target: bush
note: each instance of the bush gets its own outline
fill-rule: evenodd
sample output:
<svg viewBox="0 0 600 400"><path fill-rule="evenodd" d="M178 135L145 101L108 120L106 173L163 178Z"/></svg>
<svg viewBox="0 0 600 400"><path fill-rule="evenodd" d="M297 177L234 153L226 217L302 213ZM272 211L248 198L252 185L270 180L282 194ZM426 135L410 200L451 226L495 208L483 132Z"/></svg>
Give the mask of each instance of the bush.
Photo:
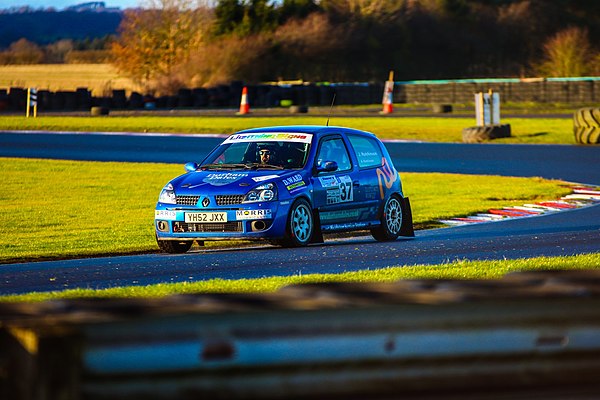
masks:
<svg viewBox="0 0 600 400"><path fill-rule="evenodd" d="M5 64L39 64L44 58L44 53L41 48L34 43L33 43L23 38L16 42L12 43L7 51L3 52L1 60Z"/></svg>

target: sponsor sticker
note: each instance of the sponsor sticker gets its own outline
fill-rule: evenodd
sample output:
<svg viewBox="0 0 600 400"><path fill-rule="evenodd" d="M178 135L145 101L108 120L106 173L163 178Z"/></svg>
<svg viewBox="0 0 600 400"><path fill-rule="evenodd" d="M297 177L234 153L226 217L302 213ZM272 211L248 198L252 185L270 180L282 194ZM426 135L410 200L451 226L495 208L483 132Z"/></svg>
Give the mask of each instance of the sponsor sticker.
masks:
<svg viewBox="0 0 600 400"><path fill-rule="evenodd" d="M245 220L266 219L272 219L272 211L269 209L258 209L254 210L236 210L236 220Z"/></svg>
<svg viewBox="0 0 600 400"><path fill-rule="evenodd" d="M379 154L376 152L360 151L357 155L361 163L361 165L376 165L379 161Z"/></svg>
<svg viewBox="0 0 600 400"><path fill-rule="evenodd" d="M330 212L324 212L320 214L320 220L323 222L327 222L337 220L345 220L358 219L359 215L360 215L360 211L356 209L350 210L345 210Z"/></svg>
<svg viewBox="0 0 600 400"><path fill-rule="evenodd" d="M267 175L265 176L254 177L251 179L255 182L261 182L280 177L277 175Z"/></svg>
<svg viewBox="0 0 600 400"><path fill-rule="evenodd" d="M292 193L299 190L306 185L305 181L303 179L301 174L297 174L289 178L283 179L282 182L290 193Z"/></svg>
<svg viewBox="0 0 600 400"><path fill-rule="evenodd" d="M326 231L336 231L353 229L357 229L364 228L369 226L369 222L349 222L351 223L346 223L336 224L326 225L322 226L322 230L325 232Z"/></svg>
<svg viewBox="0 0 600 400"><path fill-rule="evenodd" d="M264 133L256 133L234 134L230 136L223 142L224 144L238 142L272 141L285 141L290 142L311 143L312 139L312 134L300 133L271 132L270 132Z"/></svg>
<svg viewBox="0 0 600 400"><path fill-rule="evenodd" d="M319 177L319 181L320 181L322 187L326 188L337 187L338 185L338 181L336 177L334 176L327 176L325 177Z"/></svg>
<svg viewBox="0 0 600 400"><path fill-rule="evenodd" d="M353 200L353 188L352 179L348 176L342 176L338 178L338 182L337 186L327 188L327 194L326 202L328 205L354 201Z"/></svg>
<svg viewBox="0 0 600 400"><path fill-rule="evenodd" d="M155 210L155 219L166 220L172 221L176 220L176 211L164 210Z"/></svg>
<svg viewBox="0 0 600 400"><path fill-rule="evenodd" d="M248 173L209 173L203 180L203 182L208 183L214 186L223 186L237 181L248 176Z"/></svg>

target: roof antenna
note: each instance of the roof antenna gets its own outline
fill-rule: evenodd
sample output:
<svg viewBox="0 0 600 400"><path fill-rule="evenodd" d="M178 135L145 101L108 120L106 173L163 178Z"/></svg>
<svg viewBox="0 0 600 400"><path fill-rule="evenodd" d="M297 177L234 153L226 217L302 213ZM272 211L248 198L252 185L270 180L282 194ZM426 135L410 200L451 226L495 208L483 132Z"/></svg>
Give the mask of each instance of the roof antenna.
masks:
<svg viewBox="0 0 600 400"><path fill-rule="evenodd" d="M329 126L329 122L332 111L334 104L336 96L336 92L335 91L332 100L332 102L330 108L329 114L327 119L326 126Z"/></svg>

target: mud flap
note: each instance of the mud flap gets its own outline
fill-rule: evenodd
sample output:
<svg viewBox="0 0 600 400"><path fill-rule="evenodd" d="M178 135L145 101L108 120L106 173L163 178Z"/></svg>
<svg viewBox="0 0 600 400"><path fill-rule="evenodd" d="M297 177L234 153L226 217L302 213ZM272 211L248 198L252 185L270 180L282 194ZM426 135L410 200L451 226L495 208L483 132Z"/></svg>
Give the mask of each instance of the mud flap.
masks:
<svg viewBox="0 0 600 400"><path fill-rule="evenodd" d="M323 235L321 229L320 216L319 211L315 209L313 212L314 229L312 237L310 243L324 243L324 240Z"/></svg>
<svg viewBox="0 0 600 400"><path fill-rule="evenodd" d="M408 197L401 197L402 209L402 224L400 232L400 236L409 237L413 237L415 236L414 232L412 216L412 212L409 199Z"/></svg>

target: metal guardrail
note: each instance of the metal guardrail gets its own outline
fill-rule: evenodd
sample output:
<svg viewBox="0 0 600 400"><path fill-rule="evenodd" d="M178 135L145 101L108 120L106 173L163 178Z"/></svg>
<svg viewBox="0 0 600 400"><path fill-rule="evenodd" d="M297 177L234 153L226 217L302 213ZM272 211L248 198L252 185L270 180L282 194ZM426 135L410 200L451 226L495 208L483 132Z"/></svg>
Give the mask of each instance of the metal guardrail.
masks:
<svg viewBox="0 0 600 400"><path fill-rule="evenodd" d="M0 304L0 399L141 399L254 398L267 399L320 398L394 398L479 391L484 393L542 387L550 394L564 387L596 385L600 370L600 271L558 271L510 274L499 280L411 280L385 284L319 284L287 287L271 294L216 294L182 295L159 299L85 299L34 303Z"/></svg>

